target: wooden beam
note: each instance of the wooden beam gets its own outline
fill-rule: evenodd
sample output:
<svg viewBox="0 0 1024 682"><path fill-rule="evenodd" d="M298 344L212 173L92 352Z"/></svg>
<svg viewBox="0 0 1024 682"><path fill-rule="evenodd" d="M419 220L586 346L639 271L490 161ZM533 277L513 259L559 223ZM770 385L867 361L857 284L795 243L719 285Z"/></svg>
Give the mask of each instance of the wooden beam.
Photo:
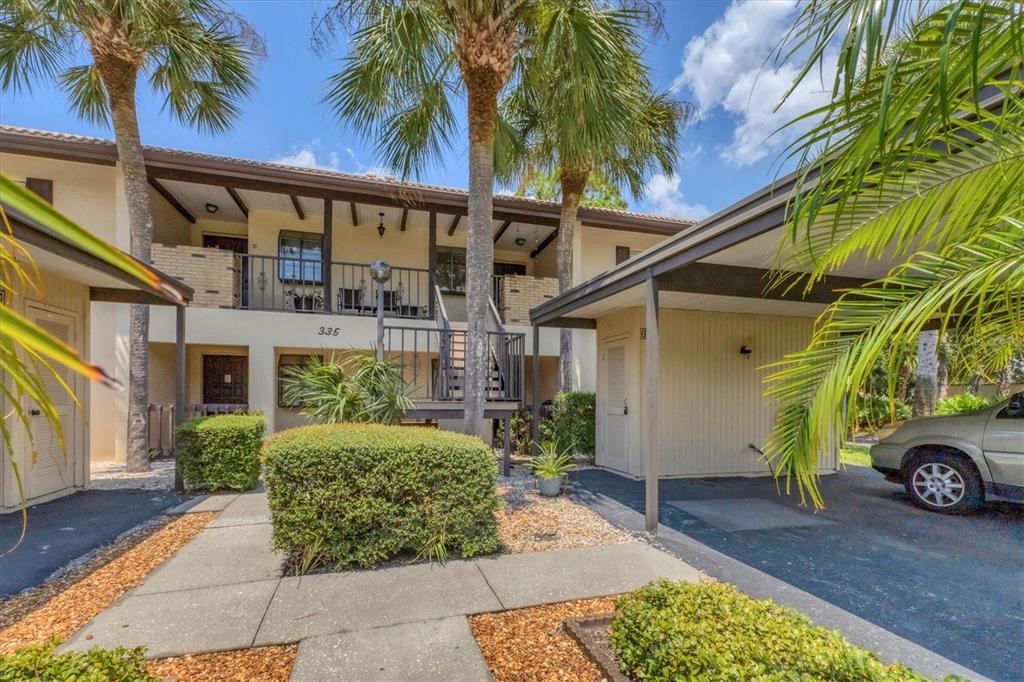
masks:
<svg viewBox="0 0 1024 682"><path fill-rule="evenodd" d="M407 221L409 209L407 208L403 208L402 214L400 222L400 231L406 231Z"/></svg>
<svg viewBox="0 0 1024 682"><path fill-rule="evenodd" d="M236 205L246 218L249 214L249 209L235 189L229 186L224 187Z"/></svg>
<svg viewBox="0 0 1024 682"><path fill-rule="evenodd" d="M513 220L505 220L496 232L494 236L494 243L497 243L511 224L512 224Z"/></svg>
<svg viewBox="0 0 1024 682"><path fill-rule="evenodd" d="M351 221L354 228L359 226L357 209L354 201L349 201Z"/></svg>
<svg viewBox="0 0 1024 682"><path fill-rule="evenodd" d="M324 312L331 313L333 304L332 265L333 243L333 202L329 199L324 199L323 214L322 271L323 290L324 294L323 299Z"/></svg>
<svg viewBox="0 0 1024 682"><path fill-rule="evenodd" d="M196 219L159 181L152 177L148 177L149 184L181 215L190 223L195 223Z"/></svg>
<svg viewBox="0 0 1024 682"><path fill-rule="evenodd" d="M89 287L89 301L151 305L174 305L173 303L152 293L136 289L121 289L110 287Z"/></svg>
<svg viewBox="0 0 1024 682"><path fill-rule="evenodd" d="M300 202L296 195L290 194L289 197L297 216L301 220L305 220L305 214Z"/></svg>
<svg viewBox="0 0 1024 682"><path fill-rule="evenodd" d="M540 325L535 325L541 327L567 329L596 329L596 320L591 318L580 318L562 317L547 321Z"/></svg>
<svg viewBox="0 0 1024 682"><path fill-rule="evenodd" d="M644 380L644 398L642 423L645 488L645 529L652 534L656 534L658 523L658 464L660 443L659 432L660 380L658 289L658 281L649 273L645 287L645 304L646 330Z"/></svg>
<svg viewBox="0 0 1024 682"><path fill-rule="evenodd" d="M532 343L531 390L532 394L531 403L531 440L532 444L531 451L533 455L539 455L540 426L540 327L534 326L532 330Z"/></svg>
<svg viewBox="0 0 1024 682"><path fill-rule="evenodd" d="M175 433L185 420L185 405L187 393L186 384L186 314L184 306L177 306L176 311L175 340L175 409L173 416ZM175 467L175 491L184 492L184 485L180 467ZM174 452L176 458L180 453Z"/></svg>
<svg viewBox="0 0 1024 682"><path fill-rule="evenodd" d="M462 216L457 214L452 217L452 218L447 231L448 236L452 236L456 230L459 222Z"/></svg>
<svg viewBox="0 0 1024 682"><path fill-rule="evenodd" d="M436 212L430 211L428 221L428 265L430 281L428 316L430 320L434 320L437 303L435 293L437 262L437 217Z"/></svg>
<svg viewBox="0 0 1024 682"><path fill-rule="evenodd" d="M867 284L870 280L838 276L826 276L817 282L807 292L803 281L787 279L782 285L771 287L773 281L771 270L704 262L696 262L657 276L661 290L678 292L811 303L827 304L836 300L844 290L858 288ZM798 274L792 277L803 279Z"/></svg>
<svg viewBox="0 0 1024 682"><path fill-rule="evenodd" d="M534 258L538 255L558 237L558 229L556 228L530 253L530 257Z"/></svg>

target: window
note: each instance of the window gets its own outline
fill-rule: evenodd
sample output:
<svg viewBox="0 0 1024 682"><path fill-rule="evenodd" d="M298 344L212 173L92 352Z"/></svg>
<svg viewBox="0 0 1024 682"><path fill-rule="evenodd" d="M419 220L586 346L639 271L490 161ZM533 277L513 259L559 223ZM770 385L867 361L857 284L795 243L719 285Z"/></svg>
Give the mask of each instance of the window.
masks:
<svg viewBox="0 0 1024 682"><path fill-rule="evenodd" d="M639 250L632 249L627 246L615 246L615 264L618 265L639 253Z"/></svg>
<svg viewBox="0 0 1024 682"><path fill-rule="evenodd" d="M1024 392L1018 392L1010 397L1008 404L997 414L997 418L1004 419L1024 419Z"/></svg>
<svg viewBox="0 0 1024 682"><path fill-rule="evenodd" d="M436 252L437 268L436 272L438 285L444 293L459 293L465 291L466 268L466 249L457 247L438 247Z"/></svg>
<svg viewBox="0 0 1024 682"><path fill-rule="evenodd" d="M281 231L279 237L279 268L278 277L281 282L299 282L309 284L322 284L322 234Z"/></svg>
<svg viewBox="0 0 1024 682"><path fill-rule="evenodd" d="M278 406L285 408L299 408L298 404L291 403L285 400L284 395L284 387L289 368L299 367L307 364L312 356L323 362L323 357L318 355L296 354L281 354L278 359L277 381L278 387Z"/></svg>
<svg viewBox="0 0 1024 682"><path fill-rule="evenodd" d="M495 261L494 266L494 276L515 275L526 275L526 265L522 263L503 262Z"/></svg>

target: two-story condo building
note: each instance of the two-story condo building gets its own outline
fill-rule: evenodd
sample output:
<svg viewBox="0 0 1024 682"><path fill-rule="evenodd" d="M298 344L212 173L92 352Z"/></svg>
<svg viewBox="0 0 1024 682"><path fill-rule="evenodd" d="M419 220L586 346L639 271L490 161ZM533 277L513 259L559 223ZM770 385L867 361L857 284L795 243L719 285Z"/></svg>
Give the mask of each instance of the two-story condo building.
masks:
<svg viewBox="0 0 1024 682"><path fill-rule="evenodd" d="M265 412L271 431L302 424L305 419L283 399L281 373L310 356L373 349L378 340L377 311L385 316L384 353L404 362L420 418L456 419L461 386L461 354L465 315L464 295L467 195L463 190L401 182L390 178L350 174L160 148L145 148L154 220L153 265L195 291L186 315L186 410L190 413L237 409L240 405ZM495 195L493 221L495 256L491 326L492 366L487 395L496 413L553 397L558 383L558 329L542 329L537 337L529 333L529 310L557 295L556 247L559 205L520 197ZM104 139L0 126L0 170L13 179L51 188L53 206L108 241L127 251L130 242L127 212L114 142ZM612 210L582 208L573 241L574 282L583 282L691 225L691 221ZM151 308L151 438L154 449L168 446L175 391L175 316L172 309ZM94 300L91 305L90 358L122 380L127 380L128 308ZM95 460L124 460L126 435L127 395L93 388L90 405L90 450ZM596 335L591 328L573 331L577 389L595 389ZM391 278L377 290L368 266L379 259L392 265ZM531 389L534 337L537 341L541 381L538 396Z"/></svg>

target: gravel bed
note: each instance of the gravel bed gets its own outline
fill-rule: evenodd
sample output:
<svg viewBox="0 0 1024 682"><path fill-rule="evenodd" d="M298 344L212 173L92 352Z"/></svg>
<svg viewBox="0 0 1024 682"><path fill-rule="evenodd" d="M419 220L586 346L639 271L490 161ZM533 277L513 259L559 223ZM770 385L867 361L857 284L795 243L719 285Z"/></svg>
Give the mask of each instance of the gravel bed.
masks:
<svg viewBox="0 0 1024 682"><path fill-rule="evenodd" d="M151 470L146 472L132 473L127 472L124 464L108 462L92 462L90 472L89 489L104 490L136 489L149 490L173 490L175 465L173 460L156 460L151 462Z"/></svg>
<svg viewBox="0 0 1024 682"><path fill-rule="evenodd" d="M154 660L148 666L149 673L166 681L187 682L288 682L298 649L298 645L271 646L240 650L190 655Z"/></svg>
<svg viewBox="0 0 1024 682"><path fill-rule="evenodd" d="M616 544L630 541L632 537L627 533L614 527L599 515L564 495L553 498L543 497L536 491L533 476L514 473L509 477L497 477L497 491L505 505L496 514L503 553L517 553Z"/></svg>
<svg viewBox="0 0 1024 682"><path fill-rule="evenodd" d="M44 643L55 637L65 640L129 589L139 583L146 575L198 533L216 514L212 512L181 516L133 533L98 551L66 572L38 587L20 593L0 602L0 654L11 652L28 645Z"/></svg>
<svg viewBox="0 0 1024 682"><path fill-rule="evenodd" d="M469 616L469 625L496 682L523 682L539 680L590 682L604 679L579 646L564 630L562 623L567 619L613 611L614 597L603 597L515 610Z"/></svg>

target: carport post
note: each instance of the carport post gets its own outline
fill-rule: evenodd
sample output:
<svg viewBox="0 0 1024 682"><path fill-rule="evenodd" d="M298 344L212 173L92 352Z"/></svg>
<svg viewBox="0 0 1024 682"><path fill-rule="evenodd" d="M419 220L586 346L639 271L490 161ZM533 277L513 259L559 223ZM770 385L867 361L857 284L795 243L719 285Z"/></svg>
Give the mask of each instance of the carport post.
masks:
<svg viewBox="0 0 1024 682"><path fill-rule="evenodd" d="M532 376L531 423L531 451L534 455L539 454L538 442L539 438L540 403L540 351L539 346L540 326L533 326L532 331Z"/></svg>
<svg viewBox="0 0 1024 682"><path fill-rule="evenodd" d="M658 473L657 466L659 449L658 424L658 411L660 399L659 367L660 363L659 350L658 284L649 271L645 288L646 336L645 361L645 384L643 429L644 437L645 505L645 528L650 533L656 533L658 522Z"/></svg>
<svg viewBox="0 0 1024 682"><path fill-rule="evenodd" d="M172 443L174 443L175 471L175 490L181 493L184 489L183 482L177 458L178 457L176 435L178 426L184 421L186 410L185 405L186 395L185 384L186 368L186 309L184 305L176 305L176 330L175 353L176 357L175 380L175 408L173 414L173 426Z"/></svg>

